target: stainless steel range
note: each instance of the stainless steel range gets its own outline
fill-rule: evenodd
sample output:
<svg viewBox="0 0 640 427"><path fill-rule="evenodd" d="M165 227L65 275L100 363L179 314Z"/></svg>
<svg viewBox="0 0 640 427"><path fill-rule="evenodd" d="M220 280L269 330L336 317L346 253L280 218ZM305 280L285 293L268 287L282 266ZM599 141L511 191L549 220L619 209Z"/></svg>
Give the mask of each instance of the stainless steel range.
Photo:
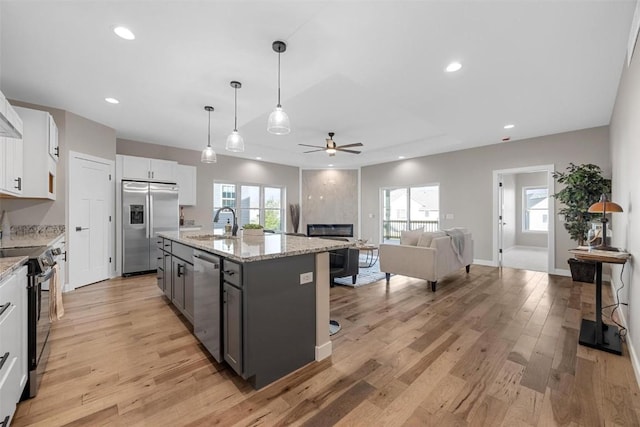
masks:
<svg viewBox="0 0 640 427"><path fill-rule="evenodd" d="M27 301L28 307L27 311L28 323L28 363L29 376L22 396L23 400L35 396L43 373L45 369L49 351L48 339L51 326L49 315L49 292L43 289L44 285L48 290L48 283L52 278L55 271L53 267L55 263L53 255L47 246L35 247L0 249L0 257L29 256L28 264L28 282L26 291L28 295Z"/></svg>

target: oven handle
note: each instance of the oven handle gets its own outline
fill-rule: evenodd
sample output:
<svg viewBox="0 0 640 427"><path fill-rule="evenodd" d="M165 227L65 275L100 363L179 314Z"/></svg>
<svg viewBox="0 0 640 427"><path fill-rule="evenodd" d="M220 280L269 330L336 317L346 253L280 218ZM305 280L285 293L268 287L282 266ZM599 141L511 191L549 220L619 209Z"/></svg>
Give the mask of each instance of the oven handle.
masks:
<svg viewBox="0 0 640 427"><path fill-rule="evenodd" d="M53 276L54 272L55 272L53 268L50 268L46 273L40 274L36 276L36 283L39 284L43 283L50 279ZM56 265L55 261L53 265Z"/></svg>
<svg viewBox="0 0 640 427"><path fill-rule="evenodd" d="M0 316L11 306L11 302L7 302L7 303L1 306L0 309Z"/></svg>
<svg viewBox="0 0 640 427"><path fill-rule="evenodd" d="M11 353L7 352L1 357L0 364L0 370L1 370L5 363L8 359L10 354Z"/></svg>

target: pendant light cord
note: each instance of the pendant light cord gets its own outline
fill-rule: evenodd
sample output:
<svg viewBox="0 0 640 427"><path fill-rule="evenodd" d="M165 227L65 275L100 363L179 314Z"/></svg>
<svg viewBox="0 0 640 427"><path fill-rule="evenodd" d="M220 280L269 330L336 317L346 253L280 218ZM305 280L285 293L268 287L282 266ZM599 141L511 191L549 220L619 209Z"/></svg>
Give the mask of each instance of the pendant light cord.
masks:
<svg viewBox="0 0 640 427"><path fill-rule="evenodd" d="M277 107L280 108L281 108L280 95L280 58L281 54L282 53L278 52L278 100Z"/></svg>
<svg viewBox="0 0 640 427"><path fill-rule="evenodd" d="M210 116L211 112L209 109L208 114L209 115L208 122L208 143L207 147L211 147L210 144Z"/></svg>
<svg viewBox="0 0 640 427"><path fill-rule="evenodd" d="M238 90L237 86L235 87L234 88L234 131L237 132L237 88Z"/></svg>

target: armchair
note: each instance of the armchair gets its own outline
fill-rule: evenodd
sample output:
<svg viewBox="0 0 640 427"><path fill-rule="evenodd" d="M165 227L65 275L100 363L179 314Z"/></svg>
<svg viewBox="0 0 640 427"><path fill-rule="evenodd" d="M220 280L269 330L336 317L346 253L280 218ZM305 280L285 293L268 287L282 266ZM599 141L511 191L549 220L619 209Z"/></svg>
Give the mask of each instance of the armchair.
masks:
<svg viewBox="0 0 640 427"><path fill-rule="evenodd" d="M333 279L352 275L352 283L355 284L357 275L359 271L359 250L356 248L346 248L342 249L336 250L329 252L330 256L330 278L332 288L335 284Z"/></svg>

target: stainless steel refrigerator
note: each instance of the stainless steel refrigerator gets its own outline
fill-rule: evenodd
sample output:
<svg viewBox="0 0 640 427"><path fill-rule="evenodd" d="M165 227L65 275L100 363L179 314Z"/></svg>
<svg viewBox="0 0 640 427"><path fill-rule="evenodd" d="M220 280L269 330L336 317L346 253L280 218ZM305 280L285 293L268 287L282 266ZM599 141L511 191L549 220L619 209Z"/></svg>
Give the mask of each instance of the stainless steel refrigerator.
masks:
<svg viewBox="0 0 640 427"><path fill-rule="evenodd" d="M173 231L179 231L179 218L178 185L172 184L122 180L122 236L123 248L122 271L123 275L155 270L157 266L157 247L155 239L158 232Z"/></svg>

